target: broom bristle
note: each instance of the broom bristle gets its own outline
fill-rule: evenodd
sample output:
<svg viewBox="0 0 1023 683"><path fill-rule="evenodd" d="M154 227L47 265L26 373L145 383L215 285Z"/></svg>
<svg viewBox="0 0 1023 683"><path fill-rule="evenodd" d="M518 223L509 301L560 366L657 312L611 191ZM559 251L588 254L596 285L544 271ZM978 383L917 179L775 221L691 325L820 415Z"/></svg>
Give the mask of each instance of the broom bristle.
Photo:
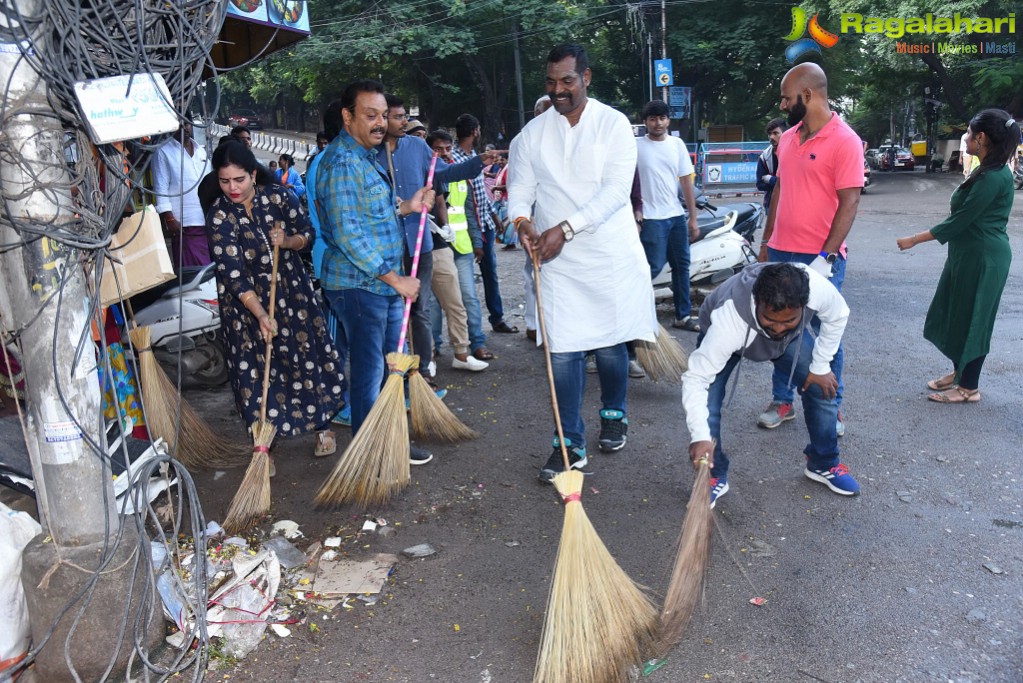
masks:
<svg viewBox="0 0 1023 683"><path fill-rule="evenodd" d="M580 471L572 470L555 475L553 483L563 498L571 497L565 504L565 517L534 676L534 683L614 682L624 680L630 666L640 664L654 642L657 619L656 609L638 585L619 567L593 528L578 497L581 493L584 476Z"/></svg>
<svg viewBox="0 0 1023 683"><path fill-rule="evenodd" d="M477 438L478 434L459 420L436 394L425 378L414 368L409 377L409 385L412 434L418 439L441 443L453 443Z"/></svg>
<svg viewBox="0 0 1023 683"><path fill-rule="evenodd" d="M655 381L680 382L682 374L688 370L688 355L675 338L671 336L663 326L658 325L657 337L654 343L639 341L635 344L637 359L651 380Z"/></svg>
<svg viewBox="0 0 1023 683"><path fill-rule="evenodd" d="M333 506L353 502L364 508L385 503L395 494L408 485L411 479L409 462L410 450L408 426L405 407L404 376L413 365L418 365L418 356L392 353L387 355L387 363L391 371L380 394L359 430L315 496L314 501L318 507Z"/></svg>
<svg viewBox="0 0 1023 683"><path fill-rule="evenodd" d="M137 327L129 331L132 344L139 354L140 387L146 410L147 428L154 439L162 437L176 458L188 468L211 467L228 467L241 465L251 452L245 444L232 441L216 433L195 411L183 397L179 397L177 389L160 366L150 348L150 327ZM181 422L180 437L175 453L175 440L179 433L176 422L179 400Z"/></svg>
<svg viewBox="0 0 1023 683"><path fill-rule="evenodd" d="M241 533L257 523L269 512L271 501L269 448L277 432L277 427L270 423L259 421L253 428L254 447L252 453L252 459L241 484L231 503L223 527L230 533Z"/></svg>
<svg viewBox="0 0 1023 683"><path fill-rule="evenodd" d="M680 641L686 631L693 613L702 593L704 576L708 560L713 511L710 506L710 485L709 465L704 461L698 468L679 540L676 558L661 614L661 632L656 647L659 656L663 656Z"/></svg>

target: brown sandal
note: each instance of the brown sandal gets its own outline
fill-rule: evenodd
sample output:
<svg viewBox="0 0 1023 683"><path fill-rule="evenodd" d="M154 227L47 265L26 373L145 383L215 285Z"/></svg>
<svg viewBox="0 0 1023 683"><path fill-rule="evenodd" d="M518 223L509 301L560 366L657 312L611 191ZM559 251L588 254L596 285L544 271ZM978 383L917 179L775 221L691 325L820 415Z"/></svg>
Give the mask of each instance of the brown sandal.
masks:
<svg viewBox="0 0 1023 683"><path fill-rule="evenodd" d="M318 432L316 446L314 452L314 456L318 458L325 457L335 454L337 448L335 434L331 431Z"/></svg>
<svg viewBox="0 0 1023 683"><path fill-rule="evenodd" d="M954 371L947 375L927 382L927 387L934 391L944 391L955 386L955 378L956 374Z"/></svg>
<svg viewBox="0 0 1023 683"><path fill-rule="evenodd" d="M972 403L979 402L981 398L979 393L979 389L968 390L954 384L951 388L941 392L928 395L928 399L932 401L945 404Z"/></svg>

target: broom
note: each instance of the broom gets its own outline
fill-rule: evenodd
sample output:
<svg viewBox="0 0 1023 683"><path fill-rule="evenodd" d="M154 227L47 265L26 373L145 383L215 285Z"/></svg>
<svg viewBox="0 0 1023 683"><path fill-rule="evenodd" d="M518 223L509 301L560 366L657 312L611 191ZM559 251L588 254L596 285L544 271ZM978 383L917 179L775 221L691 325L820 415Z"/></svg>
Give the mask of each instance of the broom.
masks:
<svg viewBox="0 0 1023 683"><path fill-rule="evenodd" d="M655 648L659 657L663 657L683 637L702 591L704 576L708 560L712 519L712 510L710 506L710 468L707 456L703 456L697 463L697 472L679 540L675 562L661 614L661 633Z"/></svg>
<svg viewBox="0 0 1023 683"><path fill-rule="evenodd" d="M624 679L628 667L640 663L655 637L656 610L644 593L617 564L595 531L581 504L584 473L570 469L557 401L548 340L543 313L537 255L532 252L540 332L542 337L554 417L565 469L553 478L553 483L565 504L565 517L533 679L534 683L569 683L619 681Z"/></svg>
<svg viewBox="0 0 1023 683"><path fill-rule="evenodd" d="M252 459L241 484L230 505L224 527L230 533L238 533L247 529L256 523L269 512L271 500L270 481L270 463L269 450L277 431L276 426L266 420L270 378L273 336L271 333L266 341L262 397L259 420L252 428L254 444L252 452ZM273 250L269 308L268 314L271 330L274 320L279 252L279 248L276 244Z"/></svg>
<svg viewBox="0 0 1023 683"><path fill-rule="evenodd" d="M635 342L635 348L638 361L652 381L680 382L682 374L688 369L688 355L675 338L671 336L665 328L659 324L655 342L648 342L640 340Z"/></svg>
<svg viewBox="0 0 1023 683"><path fill-rule="evenodd" d="M412 433L416 438L433 442L450 443L477 438L478 434L468 427L457 418L436 394L424 377L420 374L417 363L410 372L408 376ZM427 211L422 211L420 218L420 222L410 275L416 278L427 219ZM404 318L400 338L398 353L403 351L412 303L410 299L405 302ZM437 157L431 160L426 183L426 187L432 187ZM410 351L414 352L409 338Z"/></svg>
<svg viewBox="0 0 1023 683"><path fill-rule="evenodd" d="M218 434L200 417L186 400L178 394L178 390L160 366L151 349L151 331L149 327L136 327L128 330L132 345L139 355L139 376L145 408L147 428L154 439L161 438L165 441L177 460L190 469L196 468L228 467L240 465L249 453L248 449ZM180 435L177 423L179 406L180 410Z"/></svg>
<svg viewBox="0 0 1023 683"><path fill-rule="evenodd" d="M410 478L408 422L405 418L405 402L404 379L410 368L419 364L418 356L390 352L386 358L390 373L383 388L361 427L315 496L314 501L317 506L333 506L352 501L364 508L386 502L394 494L409 484Z"/></svg>

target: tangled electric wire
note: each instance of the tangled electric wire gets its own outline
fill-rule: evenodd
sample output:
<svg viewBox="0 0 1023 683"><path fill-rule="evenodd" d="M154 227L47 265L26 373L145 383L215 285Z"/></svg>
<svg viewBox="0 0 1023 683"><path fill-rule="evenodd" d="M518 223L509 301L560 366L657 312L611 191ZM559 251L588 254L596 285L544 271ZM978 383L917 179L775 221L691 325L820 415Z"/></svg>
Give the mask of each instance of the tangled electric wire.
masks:
<svg viewBox="0 0 1023 683"><path fill-rule="evenodd" d="M0 253L36 245L40 239L50 240L47 248L64 250L70 256L56 272L56 295L46 297L35 315L5 341L14 341L49 306L81 305L64 299L69 268L88 266L97 292L110 240L133 193L143 202L151 192L141 185L152 151L168 138L167 134L146 140L94 145L88 137L84 117L74 91L75 82L126 74L162 74L170 94L169 106L181 119L206 70L216 73L210 55L228 8L221 0L185 0L170 3L151 0L104 0L64 3L41 0L0 0L0 43L19 51L2 51L3 80L0 95L0 199L0 236ZM117 646L130 641L136 665L141 660L144 679L163 679L190 670L193 681L205 675L208 638L205 627L207 580L204 561L205 524L192 479L184 466L166 455L146 463L136 478L143 485L157 472L178 478L178 488L166 494L175 513L166 530L145 498L135 500L135 515L119 515L117 529L106 529L102 561L79 594L71 598L22 663L26 667L49 642L62 618L73 618L63 650L69 672L79 681L70 653L70 643L87 610L93 587L110 567L121 539L137 534L138 548L133 560L124 617L117 636ZM160 567L153 567L149 538L153 536L173 552L180 536L194 536L197 561L190 579L194 601L189 606L197 624L184 642L198 641L199 648L188 648L159 662L149 658L144 625L161 612L161 601L152 588ZM109 481L113 464L104 443L88 438L90 416L73 416L58 372L56 387L61 404L82 430L89 453L100 460L105 481ZM87 325L80 333L76 363L95 362L83 350L91 341ZM110 377L106 340L100 324L100 357ZM42 214L25 209L41 199L50 209ZM26 80L45 84L45 99L40 97L41 89L26 87ZM115 666L116 652L102 678L107 679ZM58 330L53 330L55 367ZM103 486L106 508L114 505Z"/></svg>

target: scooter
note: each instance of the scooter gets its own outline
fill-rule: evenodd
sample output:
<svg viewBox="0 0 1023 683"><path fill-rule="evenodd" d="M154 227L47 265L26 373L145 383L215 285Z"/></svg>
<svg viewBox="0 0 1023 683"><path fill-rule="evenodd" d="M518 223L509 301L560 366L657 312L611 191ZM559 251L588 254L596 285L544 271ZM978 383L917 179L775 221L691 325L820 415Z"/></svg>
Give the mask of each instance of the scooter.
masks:
<svg viewBox="0 0 1023 683"><path fill-rule="evenodd" d="M698 220L700 236L690 244L690 286L700 298L752 262L756 262L757 256L750 243L764 216L763 207L758 203L744 203L717 207L709 203L706 197L701 195L697 199L697 208L703 211ZM671 295L671 268L667 263L652 283L655 290L655 298L665 298Z"/></svg>
<svg viewBox="0 0 1023 683"><path fill-rule="evenodd" d="M164 287L149 291L132 299L133 306L142 305L133 312L137 325L150 327L152 349L155 357L168 371L171 377L176 377L180 369L183 386L214 387L224 384L228 377L223 345L220 336L221 318L215 275L215 263L201 267L184 267L182 275L183 284L178 285L173 281Z"/></svg>

